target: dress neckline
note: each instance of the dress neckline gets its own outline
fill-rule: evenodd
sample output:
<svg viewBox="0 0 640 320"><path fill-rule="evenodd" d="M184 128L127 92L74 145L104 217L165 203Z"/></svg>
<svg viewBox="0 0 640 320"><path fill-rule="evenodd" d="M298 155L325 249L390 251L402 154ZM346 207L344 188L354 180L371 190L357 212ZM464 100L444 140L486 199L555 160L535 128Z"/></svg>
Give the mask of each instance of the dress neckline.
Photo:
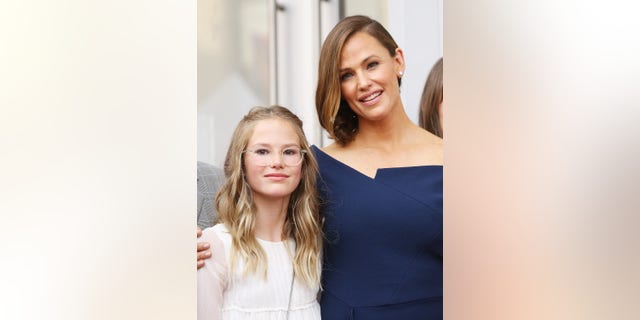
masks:
<svg viewBox="0 0 640 320"><path fill-rule="evenodd" d="M277 241L271 241L262 239L258 237L254 237L258 240L259 243L266 244L270 246L280 246L284 244L285 246L291 243L292 240L293 242L293 239L289 238L285 240Z"/></svg>
<svg viewBox="0 0 640 320"><path fill-rule="evenodd" d="M311 148L316 150L318 154L322 155L327 158L336 163L362 176L372 180L376 180L381 172L395 170L399 170L413 168L442 168L444 165L423 165L413 166L391 167L387 167L377 168L375 175L371 177L335 158L314 145L312 145Z"/></svg>

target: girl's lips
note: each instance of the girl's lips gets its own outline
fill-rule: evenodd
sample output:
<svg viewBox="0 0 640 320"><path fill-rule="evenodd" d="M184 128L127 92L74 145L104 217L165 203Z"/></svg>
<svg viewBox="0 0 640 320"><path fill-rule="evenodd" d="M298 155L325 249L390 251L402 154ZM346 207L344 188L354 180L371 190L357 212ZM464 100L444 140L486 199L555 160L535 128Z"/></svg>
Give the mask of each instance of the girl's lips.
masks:
<svg viewBox="0 0 640 320"><path fill-rule="evenodd" d="M284 180L289 177L287 176L289 175L277 173L272 173L274 174L266 174L265 177L271 180L279 181Z"/></svg>

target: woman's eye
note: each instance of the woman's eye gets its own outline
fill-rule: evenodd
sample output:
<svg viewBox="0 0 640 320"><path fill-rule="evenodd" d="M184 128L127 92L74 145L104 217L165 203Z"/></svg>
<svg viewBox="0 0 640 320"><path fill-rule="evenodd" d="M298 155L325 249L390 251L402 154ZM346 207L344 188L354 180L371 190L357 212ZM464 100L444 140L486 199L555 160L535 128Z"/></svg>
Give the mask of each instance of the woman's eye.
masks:
<svg viewBox="0 0 640 320"><path fill-rule="evenodd" d="M300 152L296 149L287 149L283 151L283 154L289 156L293 156L298 154Z"/></svg>
<svg viewBox="0 0 640 320"><path fill-rule="evenodd" d="M375 67L380 63L376 62L370 62L367 66L367 69L368 67L370 69Z"/></svg>
<svg viewBox="0 0 640 320"><path fill-rule="evenodd" d="M254 151L255 154L260 155L268 155L270 153L269 150L265 149L258 149Z"/></svg>
<svg viewBox="0 0 640 320"><path fill-rule="evenodd" d="M350 73L345 73L340 76L340 79L341 81L345 81L352 77L352 74Z"/></svg>

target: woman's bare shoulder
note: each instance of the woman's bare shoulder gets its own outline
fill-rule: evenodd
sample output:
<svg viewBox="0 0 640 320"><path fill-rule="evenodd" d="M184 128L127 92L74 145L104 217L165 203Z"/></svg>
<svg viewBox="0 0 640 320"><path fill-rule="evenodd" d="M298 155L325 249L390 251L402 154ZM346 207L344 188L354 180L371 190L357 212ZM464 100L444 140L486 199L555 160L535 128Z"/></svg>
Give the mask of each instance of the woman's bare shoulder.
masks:
<svg viewBox="0 0 640 320"><path fill-rule="evenodd" d="M343 151L344 153L344 147L335 142L321 148L322 151L327 154L333 157L342 153Z"/></svg>
<svg viewBox="0 0 640 320"><path fill-rule="evenodd" d="M442 165L443 161L443 139L425 130L420 128L417 132L417 137L414 150L419 153L419 155L421 158L426 160L428 164Z"/></svg>

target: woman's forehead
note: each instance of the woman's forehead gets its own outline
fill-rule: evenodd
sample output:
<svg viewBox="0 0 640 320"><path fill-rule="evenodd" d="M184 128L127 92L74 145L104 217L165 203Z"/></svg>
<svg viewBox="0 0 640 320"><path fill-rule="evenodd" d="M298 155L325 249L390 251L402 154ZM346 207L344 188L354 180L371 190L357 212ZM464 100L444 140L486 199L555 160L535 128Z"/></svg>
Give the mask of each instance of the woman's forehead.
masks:
<svg viewBox="0 0 640 320"><path fill-rule="evenodd" d="M358 32L347 39L342 49L340 57L340 64L346 64L363 61L371 55L381 56L388 55L387 51L381 43L374 37L364 32Z"/></svg>

